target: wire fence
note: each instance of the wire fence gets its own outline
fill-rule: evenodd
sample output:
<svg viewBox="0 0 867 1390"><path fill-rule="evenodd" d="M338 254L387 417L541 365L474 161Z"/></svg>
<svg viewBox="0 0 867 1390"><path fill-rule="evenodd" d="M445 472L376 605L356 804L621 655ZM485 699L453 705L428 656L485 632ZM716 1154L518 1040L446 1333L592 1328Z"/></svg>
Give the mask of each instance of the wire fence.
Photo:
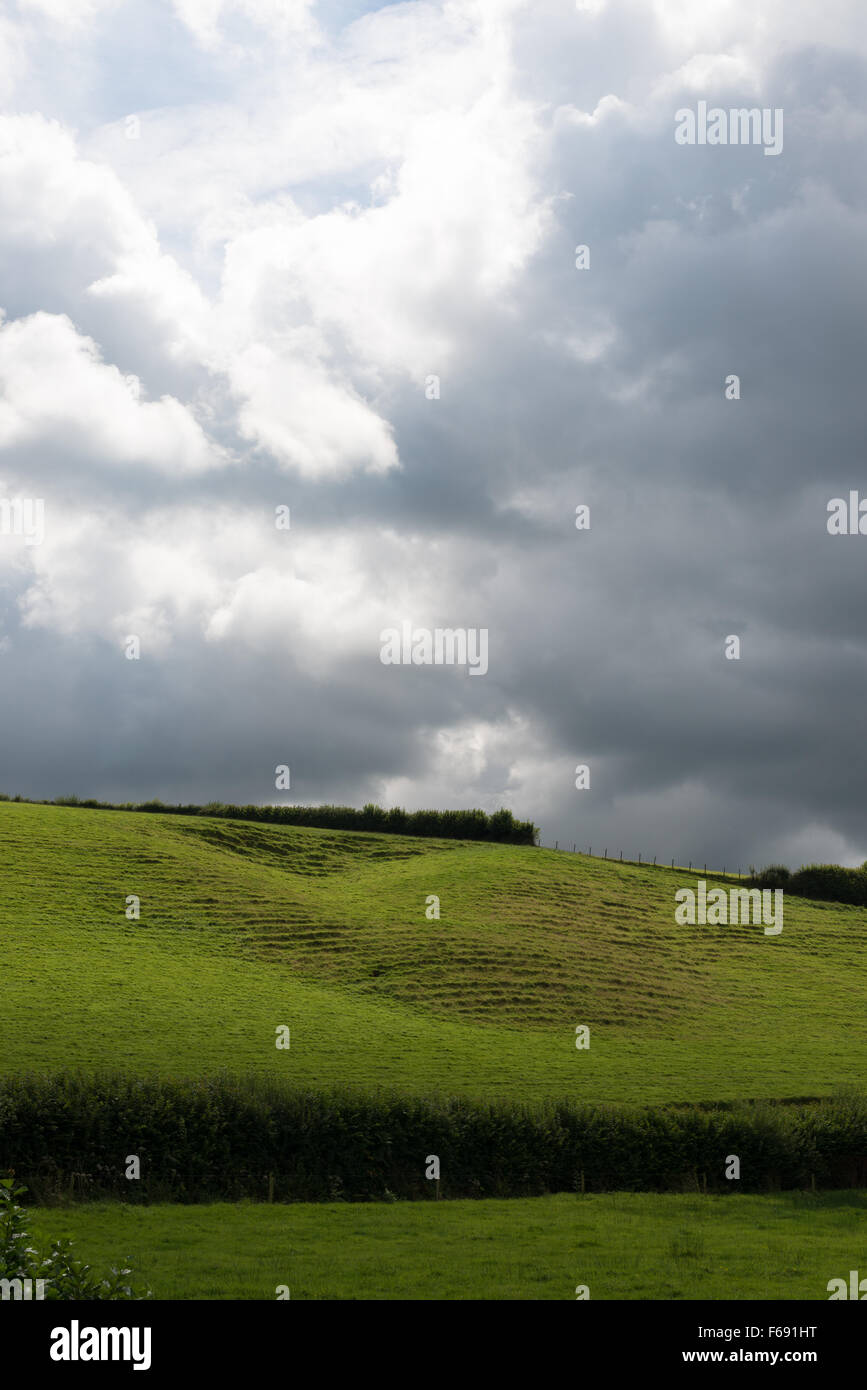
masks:
<svg viewBox="0 0 867 1390"><path fill-rule="evenodd" d="M580 850L574 841L570 850L566 844L561 850L558 840L551 844L545 844L540 841L538 847L563 853L579 854L585 857L591 857L606 861L644 867L652 867L676 869L688 872L702 872L717 877L744 877L740 866L730 869L724 865L722 870L709 868L706 862L703 866L691 861L687 865L676 863L673 856L669 862L666 858L658 863L656 854L652 857L644 856L639 852L637 859L625 858L622 848L618 853L614 851L610 854L606 846L601 854L593 854L592 846Z"/></svg>

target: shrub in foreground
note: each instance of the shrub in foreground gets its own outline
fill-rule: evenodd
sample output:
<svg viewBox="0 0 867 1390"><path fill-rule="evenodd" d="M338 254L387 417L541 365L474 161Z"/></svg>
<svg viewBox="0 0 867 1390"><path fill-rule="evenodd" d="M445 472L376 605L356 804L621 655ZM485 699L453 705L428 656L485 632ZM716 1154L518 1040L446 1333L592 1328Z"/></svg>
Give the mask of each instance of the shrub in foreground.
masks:
<svg viewBox="0 0 867 1390"><path fill-rule="evenodd" d="M150 1296L135 1292L127 1281L131 1271L130 1267L112 1268L108 1275L100 1276L74 1256L71 1240L56 1239L42 1258L31 1244L26 1211L19 1200L28 1190L7 1177L0 1179L0 1278L3 1282L1 1297L22 1297L28 1280L32 1299L37 1296L38 1280L42 1285L43 1300L99 1300L128 1301Z"/></svg>

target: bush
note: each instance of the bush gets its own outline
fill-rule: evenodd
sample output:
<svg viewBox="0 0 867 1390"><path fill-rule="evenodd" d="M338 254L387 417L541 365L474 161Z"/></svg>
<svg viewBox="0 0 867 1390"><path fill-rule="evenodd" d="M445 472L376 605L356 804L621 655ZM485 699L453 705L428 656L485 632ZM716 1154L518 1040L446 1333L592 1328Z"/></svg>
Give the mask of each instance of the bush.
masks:
<svg viewBox="0 0 867 1390"><path fill-rule="evenodd" d="M18 1200L28 1189L15 1185L11 1177L0 1178L0 1280L44 1281L44 1300L101 1300L122 1301L137 1300L151 1295L138 1293L126 1282L132 1271L129 1267L112 1268L108 1276L99 1277L90 1267L75 1258L70 1239L60 1239L53 1241L47 1254L41 1257L30 1243L26 1211Z"/></svg>
<svg viewBox="0 0 867 1390"><path fill-rule="evenodd" d="M758 886L771 889L785 889L789 887L792 874L786 865L769 865L757 875L753 875Z"/></svg>
<svg viewBox="0 0 867 1390"><path fill-rule="evenodd" d="M858 869L848 868L837 865L805 865L793 874L783 865L773 865L757 873L751 868L751 882L758 888L781 888L792 894L812 899L859 906L867 906L867 872L863 867Z"/></svg>
<svg viewBox="0 0 867 1390"><path fill-rule="evenodd" d="M535 1105L335 1090L296 1090L243 1077L191 1081L111 1077L38 1076L0 1081L0 1171L15 1169L40 1201L70 1194L73 1173L84 1198L121 1198L129 1202L242 1200L353 1201L431 1198L435 1190L424 1174L426 1154L440 1156L442 1197L531 1196L548 1192L685 1190L703 1174L709 1191L732 1191L724 1175L726 1154L741 1157L744 1191L810 1186L847 1187L867 1185L867 1099L860 1096L815 1102L632 1108L567 1102ZM127 1182L124 1162L132 1132L142 1164L140 1180Z"/></svg>

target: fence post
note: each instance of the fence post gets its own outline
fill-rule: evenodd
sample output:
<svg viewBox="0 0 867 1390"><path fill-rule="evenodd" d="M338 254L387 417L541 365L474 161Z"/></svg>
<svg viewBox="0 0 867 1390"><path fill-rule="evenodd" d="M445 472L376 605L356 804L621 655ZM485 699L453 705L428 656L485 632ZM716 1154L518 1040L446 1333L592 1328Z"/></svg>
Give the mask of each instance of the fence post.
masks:
<svg viewBox="0 0 867 1390"><path fill-rule="evenodd" d="M592 847L588 847L588 857L592 856Z"/></svg>
<svg viewBox="0 0 867 1390"><path fill-rule="evenodd" d="M555 849L558 849L559 847L559 842L557 841L555 841Z"/></svg>
<svg viewBox="0 0 867 1390"><path fill-rule="evenodd" d="M623 852L621 848L620 855L620 860L622 863L623 857Z"/></svg>
<svg viewBox="0 0 867 1390"><path fill-rule="evenodd" d="M269 1203L273 1203L274 1197L274 1173L268 1173L268 1199Z"/></svg>
<svg viewBox="0 0 867 1390"><path fill-rule="evenodd" d="M607 847L604 852L604 857L607 861Z"/></svg>
<svg viewBox="0 0 867 1390"><path fill-rule="evenodd" d="M656 856L654 856L653 861L653 865L656 866Z"/></svg>
<svg viewBox="0 0 867 1390"><path fill-rule="evenodd" d="M639 851L638 860L639 866L641 863L641 854Z"/></svg>

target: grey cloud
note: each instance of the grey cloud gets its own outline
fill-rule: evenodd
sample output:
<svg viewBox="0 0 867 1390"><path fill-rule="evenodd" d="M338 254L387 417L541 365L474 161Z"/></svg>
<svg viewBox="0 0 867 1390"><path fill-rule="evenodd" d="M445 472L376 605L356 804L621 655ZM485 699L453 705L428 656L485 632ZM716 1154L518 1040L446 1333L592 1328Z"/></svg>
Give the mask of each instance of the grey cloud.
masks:
<svg viewBox="0 0 867 1390"><path fill-rule="evenodd" d="M558 124L540 180L540 197L564 192L551 234L523 276L486 314L456 300L447 309L460 347L435 403L405 379L390 380L376 403L393 423L403 468L389 475L313 483L292 476L239 439L230 402L222 397L214 434L237 451L241 466L183 483L109 477L79 459L65 485L133 511L181 501L267 510L289 501L296 533L326 539L335 527L363 541L368 585L380 532L417 536L419 557L448 542L437 622L490 629L491 667L483 681L444 671L383 668L373 632L367 656L353 651L318 677L287 647L261 651L237 639L209 644L192 628L152 662L128 663L108 643L16 628L14 585L4 606L11 647L1 658L5 791L179 800L270 800L276 762L293 766L293 799L363 801L397 776L430 784L434 730L520 715L536 742L509 754L538 759L514 805L542 823L544 841L732 868L814 848L858 863L867 853L863 583L867 538L830 538L825 529L825 501L867 483L864 455L864 170L856 151L866 114L862 59L834 48L803 45L770 65L761 98L713 90L718 105L783 104L787 126L783 156L767 160L758 149L682 149L673 142L673 111L696 95L671 95L671 119L654 102L642 123L614 113L590 129ZM632 7L613 7L588 38L568 37L553 3L518 24L513 49L523 91L540 102L591 109L610 90L637 104L664 65L661 44ZM142 362L154 385L188 399L212 383L181 373L106 311L91 320L112 361ZM8 313L61 304L88 267L72 267L63 285L39 284L36 263L22 258L21 282L9 281ZM511 758L497 750L466 801L507 796ZM616 336L593 362L570 356L568 337L596 334L608 323ZM385 574L398 622L408 616L399 600L404 574ZM731 632L743 637L742 660L725 661L722 641ZM574 531L576 503L592 505L591 532ZM574 789L575 763L591 764L591 791ZM575 271L573 247L591 244L591 271ZM741 401L723 400L727 373L741 375ZM437 802L456 804L455 782L441 774ZM22 454L16 463L36 477L50 465ZM531 515L512 503L522 490L539 502Z"/></svg>

